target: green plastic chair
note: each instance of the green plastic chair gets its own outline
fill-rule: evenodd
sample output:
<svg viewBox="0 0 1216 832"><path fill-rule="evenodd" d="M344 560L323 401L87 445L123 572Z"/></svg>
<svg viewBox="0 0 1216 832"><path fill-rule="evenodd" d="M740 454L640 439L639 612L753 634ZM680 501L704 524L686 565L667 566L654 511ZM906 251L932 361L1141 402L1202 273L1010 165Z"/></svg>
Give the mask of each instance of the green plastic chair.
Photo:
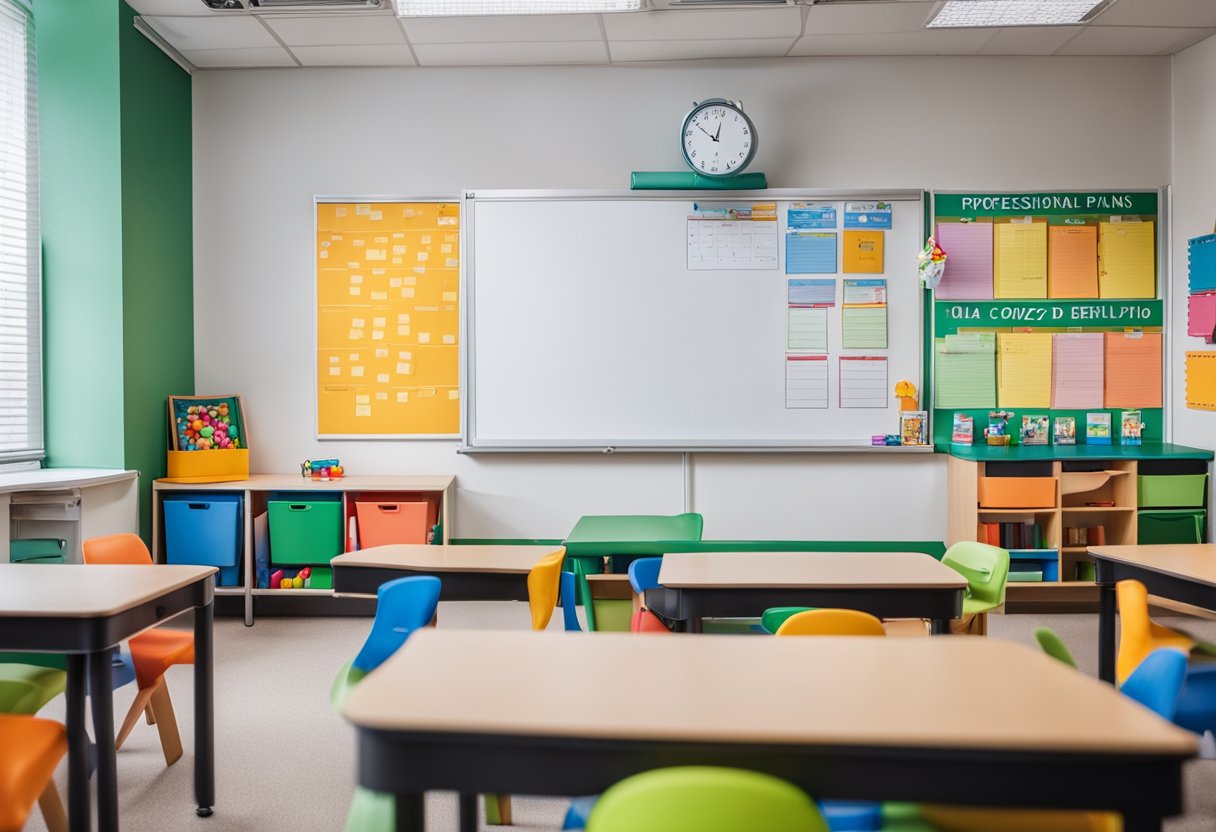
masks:
<svg viewBox="0 0 1216 832"><path fill-rule="evenodd" d="M768 634L775 634L787 619L799 613L813 610L813 607L774 607L764 611L760 620L761 626Z"/></svg>
<svg viewBox="0 0 1216 832"><path fill-rule="evenodd" d="M1078 664L1072 654L1057 633L1048 627L1039 627L1034 630L1034 635L1038 643L1046 654L1073 668L1077 668Z"/></svg>
<svg viewBox="0 0 1216 832"><path fill-rule="evenodd" d="M795 832L829 832L829 828L813 801L801 790L787 782L771 776L750 771L708 767L678 767L650 771L626 779L608 789L596 804L588 820L587 832Z"/></svg>
<svg viewBox="0 0 1216 832"><path fill-rule="evenodd" d="M66 686L66 673L62 670L38 665L14 662L0 664L0 713L16 715L34 715L45 705L64 691Z"/></svg>
<svg viewBox="0 0 1216 832"><path fill-rule="evenodd" d="M971 541L962 541L950 546L941 562L968 579L968 586L964 593L963 612L964 616L987 612L1002 605L1005 599L1005 592L1009 571L1010 557L1007 551L998 547Z"/></svg>
<svg viewBox="0 0 1216 832"><path fill-rule="evenodd" d="M391 830L395 828L395 798L393 794L375 792L358 786L352 801L344 828L344 832L369 832L369 830Z"/></svg>

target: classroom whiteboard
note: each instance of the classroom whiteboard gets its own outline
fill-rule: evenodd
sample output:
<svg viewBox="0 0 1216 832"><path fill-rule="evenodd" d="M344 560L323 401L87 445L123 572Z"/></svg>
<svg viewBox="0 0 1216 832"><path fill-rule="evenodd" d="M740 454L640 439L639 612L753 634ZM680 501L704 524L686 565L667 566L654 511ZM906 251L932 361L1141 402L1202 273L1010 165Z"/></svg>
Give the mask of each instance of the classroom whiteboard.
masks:
<svg viewBox="0 0 1216 832"><path fill-rule="evenodd" d="M729 193L689 192L478 191L465 193L465 444L469 450L669 450L775 448L871 448L871 435L898 433L898 403L891 391L901 378L922 386L922 291L919 287L915 257L925 241L921 191L864 192L782 190ZM828 408L787 408L787 279L792 278L885 278L887 282L887 348L841 349L841 288L837 285L835 306L829 309ZM836 274L787 275L785 237L790 203L891 201L892 227L884 233L882 274L842 274L842 252L838 252ZM757 255L691 268L690 213L695 208L776 202L777 262L771 268ZM887 392L882 407L840 408L840 355L887 357ZM843 242L844 216L840 210L837 246Z"/></svg>

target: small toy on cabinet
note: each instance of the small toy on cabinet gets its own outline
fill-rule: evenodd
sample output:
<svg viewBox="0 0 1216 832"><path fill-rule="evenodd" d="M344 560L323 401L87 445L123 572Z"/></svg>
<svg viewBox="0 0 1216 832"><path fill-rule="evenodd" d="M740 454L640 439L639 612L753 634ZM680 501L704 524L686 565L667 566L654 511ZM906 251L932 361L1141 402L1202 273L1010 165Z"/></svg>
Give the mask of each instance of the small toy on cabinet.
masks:
<svg viewBox="0 0 1216 832"><path fill-rule="evenodd" d="M341 465L339 459L305 460L301 465L301 473L303 477L310 478L315 481L328 481L332 479L340 479L344 474L344 469Z"/></svg>

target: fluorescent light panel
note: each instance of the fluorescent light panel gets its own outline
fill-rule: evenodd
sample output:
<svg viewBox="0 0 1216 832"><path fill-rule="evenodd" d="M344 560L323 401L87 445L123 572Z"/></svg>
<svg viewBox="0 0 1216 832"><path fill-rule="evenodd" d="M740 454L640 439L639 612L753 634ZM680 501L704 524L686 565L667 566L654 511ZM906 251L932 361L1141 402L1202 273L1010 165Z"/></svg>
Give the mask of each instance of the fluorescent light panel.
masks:
<svg viewBox="0 0 1216 832"><path fill-rule="evenodd" d="M642 9L642 0L395 0L397 13L401 17L512 15L591 13L634 11Z"/></svg>
<svg viewBox="0 0 1216 832"><path fill-rule="evenodd" d="M1077 24L1082 21L1091 10L1102 4L1105 0L947 0L936 16L927 24L927 28L994 27L1011 27Z"/></svg>

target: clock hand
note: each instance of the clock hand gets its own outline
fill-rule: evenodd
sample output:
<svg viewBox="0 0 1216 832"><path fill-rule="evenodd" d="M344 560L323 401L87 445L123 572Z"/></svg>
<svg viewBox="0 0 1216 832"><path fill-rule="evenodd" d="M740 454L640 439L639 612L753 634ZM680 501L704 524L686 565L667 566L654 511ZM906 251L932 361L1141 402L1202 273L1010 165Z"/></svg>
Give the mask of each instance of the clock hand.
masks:
<svg viewBox="0 0 1216 832"><path fill-rule="evenodd" d="M718 142L719 140L721 130L722 126L722 121L720 121L716 132L713 137L713 141Z"/></svg>
<svg viewBox="0 0 1216 832"><path fill-rule="evenodd" d="M699 124L695 124L699 129L713 140L716 141L718 140L704 128Z"/></svg>

